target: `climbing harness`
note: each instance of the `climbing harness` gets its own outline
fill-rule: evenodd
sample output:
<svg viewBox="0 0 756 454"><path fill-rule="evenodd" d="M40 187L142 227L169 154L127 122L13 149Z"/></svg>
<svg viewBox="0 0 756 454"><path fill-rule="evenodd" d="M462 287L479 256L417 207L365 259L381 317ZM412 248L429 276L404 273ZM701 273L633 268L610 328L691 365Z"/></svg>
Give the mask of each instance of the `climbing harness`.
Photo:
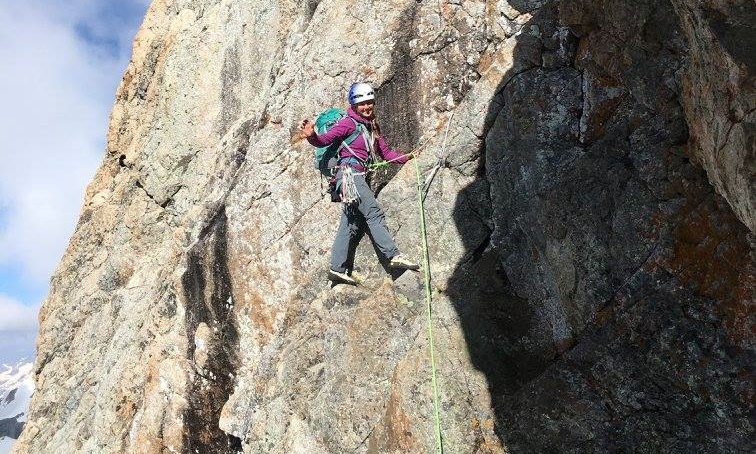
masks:
<svg viewBox="0 0 756 454"><path fill-rule="evenodd" d="M366 172L356 172L349 164L356 162L367 169L375 160L373 142L374 137L372 132L368 132L365 126L350 118L355 126L355 130L347 137L341 141L327 146L317 148L315 152L315 167L321 171L321 175L325 178L328 184L328 191L332 202L343 202L349 204L359 203L359 196L353 179L354 175L365 175ZM326 132L340 120L346 116L346 112L336 108L331 108L319 115L316 121L315 128L317 133L321 134ZM359 136L362 136L368 148L368 159L363 162L349 145ZM338 180L338 170L342 170L342 178L348 178L348 185ZM351 156L339 157L341 149L346 149ZM323 178L321 178L321 195L323 195ZM346 169L350 169L351 174L347 175Z"/></svg>
<svg viewBox="0 0 756 454"><path fill-rule="evenodd" d="M423 262L423 278L425 290L428 341L431 366L431 380L433 396L436 454L444 454L443 441L441 429L440 404L435 353L435 338L433 332L433 320L430 263L424 205L424 201L430 186L439 169L446 166L446 160L445 151L449 128L453 114L448 119L446 131L442 144L441 155L437 155L437 161L428 177L423 182L418 161L414 160L417 183L421 241ZM374 137L371 130L368 137L367 129L358 125L355 133L361 133L368 147L369 153L367 162L362 162L348 144L354 140L352 136L338 147L347 149L352 156L338 158L338 167L332 167L330 183L334 184L334 194L338 193L342 202L348 205L359 203L359 194L353 177L378 170L405 156L387 160L377 161L374 156ZM365 167L365 172L358 172L349 164L351 160L355 160ZM418 153L430 140L430 137L408 155L416 157ZM336 181L336 172L337 168L341 173L341 181Z"/></svg>
<svg viewBox="0 0 756 454"><path fill-rule="evenodd" d="M339 159L339 168L341 171L341 181L335 181L337 191L340 187L340 201L347 205L359 204L360 198L354 178L359 175L365 175L369 171L360 172L356 171L349 163L355 161L367 169L368 169L374 159L373 140L373 136L372 132L368 133L365 127L355 122L356 132L362 134L364 140L368 149L368 158L366 162L359 158L346 141L342 143L342 147L346 148L352 156ZM336 174L334 179L339 178Z"/></svg>

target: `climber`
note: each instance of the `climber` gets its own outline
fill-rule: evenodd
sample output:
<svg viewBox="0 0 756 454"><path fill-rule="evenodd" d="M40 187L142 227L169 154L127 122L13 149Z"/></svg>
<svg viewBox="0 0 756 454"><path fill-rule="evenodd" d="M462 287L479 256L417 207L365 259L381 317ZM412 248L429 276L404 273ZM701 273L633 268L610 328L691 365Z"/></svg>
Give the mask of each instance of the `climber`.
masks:
<svg viewBox="0 0 756 454"><path fill-rule="evenodd" d="M353 264L354 250L361 231L361 224L364 220L380 253L386 257L391 268L416 270L420 267L400 253L385 223L385 217L369 185L369 165L376 153L388 161L403 164L412 158L412 154L403 154L391 149L381 134L375 115L375 97L372 87L365 83L356 83L351 85L348 94L349 108L346 116L324 133L316 134L313 122L307 119L303 120L299 128L310 144L316 147L323 147L338 141L343 141L359 128L363 133L347 146L340 148L335 177L342 189L343 210L331 253L331 262L328 276L333 282L357 285L357 281L351 274Z"/></svg>

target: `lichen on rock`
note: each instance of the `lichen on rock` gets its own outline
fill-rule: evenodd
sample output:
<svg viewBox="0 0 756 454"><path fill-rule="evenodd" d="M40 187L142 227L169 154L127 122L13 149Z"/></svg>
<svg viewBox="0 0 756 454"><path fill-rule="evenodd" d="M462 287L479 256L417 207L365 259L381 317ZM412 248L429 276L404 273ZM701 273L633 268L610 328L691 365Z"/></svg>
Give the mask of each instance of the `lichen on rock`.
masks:
<svg viewBox="0 0 756 454"><path fill-rule="evenodd" d="M752 3L684 0L310 1L155 0L134 42L133 56L116 95L103 163L88 188L80 219L41 310L34 393L27 425L14 452L422 453L436 450L424 292L418 273L389 273L365 236L356 254L360 287L329 286L325 273L340 206L325 199L308 144L290 141L298 122L331 106L343 106L345 89L356 79L375 85L382 129L390 144L406 151L427 142L417 161L424 177L441 163L425 198L444 448L452 453L581 452L735 452L747 450L752 434L754 257L753 252L753 88ZM416 176L412 165L381 171L372 182L402 253L420 258Z"/></svg>

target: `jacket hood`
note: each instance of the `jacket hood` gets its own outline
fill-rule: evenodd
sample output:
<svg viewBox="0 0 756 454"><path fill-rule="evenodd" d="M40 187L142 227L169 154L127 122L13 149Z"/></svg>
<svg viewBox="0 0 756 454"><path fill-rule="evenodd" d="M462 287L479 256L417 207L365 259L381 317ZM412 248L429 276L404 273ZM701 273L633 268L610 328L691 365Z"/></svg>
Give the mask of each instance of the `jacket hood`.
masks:
<svg viewBox="0 0 756 454"><path fill-rule="evenodd" d="M348 115L355 120L361 123L366 125L370 125L372 120L371 119L367 119L358 114L351 106L348 110Z"/></svg>

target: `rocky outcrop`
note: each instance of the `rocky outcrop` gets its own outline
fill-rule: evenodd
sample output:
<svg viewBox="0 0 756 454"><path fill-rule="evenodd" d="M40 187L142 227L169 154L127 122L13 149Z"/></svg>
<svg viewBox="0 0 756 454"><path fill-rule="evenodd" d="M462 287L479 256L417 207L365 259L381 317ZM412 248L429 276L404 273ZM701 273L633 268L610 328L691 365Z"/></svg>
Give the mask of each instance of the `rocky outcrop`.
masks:
<svg viewBox="0 0 756 454"><path fill-rule="evenodd" d="M713 0L701 2L674 0L672 5L680 18L680 27L688 45L687 63L683 71L681 103L685 111L690 136L689 141L691 156L705 168L710 182L729 203L738 217L752 232L756 231L756 203L754 199L753 182L756 177L756 135L756 94L754 90L756 63L753 50L756 46L756 8L749 1L721 1Z"/></svg>
<svg viewBox="0 0 756 454"><path fill-rule="evenodd" d="M365 238L355 262L364 284L357 288L329 287L324 273L339 207L323 198L307 144L289 141L299 120L341 101L351 80L368 80L376 86L383 131L391 143L404 151L427 142L418 162L424 177L440 164L426 199L445 452L735 452L747 449L753 430L750 420L754 270L750 179L752 73L745 53L722 36L740 36L742 24L724 9L674 0L373 2L156 0L136 38L133 58L115 98L106 156L87 193L81 217L43 307L36 370L37 390L16 452L248 452L252 453L431 452L435 449L423 282L416 273L388 274ZM416 180L412 165L380 172L373 180L391 229L405 254L420 257ZM703 57L725 62L734 78L710 71ZM741 92L738 100L723 105L717 91ZM711 9L722 20L698 24L698 17ZM731 140L710 132L712 127L734 130ZM715 120L701 120L702 108Z"/></svg>

